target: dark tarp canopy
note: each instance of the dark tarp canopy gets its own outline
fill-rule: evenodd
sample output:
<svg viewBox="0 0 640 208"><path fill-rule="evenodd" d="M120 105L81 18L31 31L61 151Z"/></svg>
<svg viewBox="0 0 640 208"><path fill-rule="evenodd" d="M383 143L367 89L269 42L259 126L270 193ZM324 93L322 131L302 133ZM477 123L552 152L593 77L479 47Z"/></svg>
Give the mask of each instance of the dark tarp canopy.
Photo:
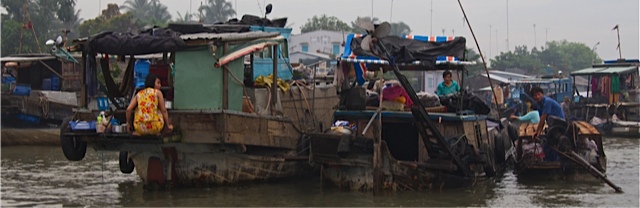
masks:
<svg viewBox="0 0 640 208"><path fill-rule="evenodd" d="M144 31L138 34L130 33L108 32L103 32L89 38L86 45L85 51L89 53L100 53L120 55L138 55L174 51L185 46L185 42L180 37L181 34L170 29L158 28L153 28Z"/></svg>
<svg viewBox="0 0 640 208"><path fill-rule="evenodd" d="M416 61L435 64L437 57L446 56L452 56L461 60L464 56L466 40L464 37L456 37L449 40L440 42L438 41L423 41L395 36L388 36L381 39L385 47L396 63L410 63ZM354 56L359 56L377 56L369 51L362 50L361 45L362 37L352 38L350 47Z"/></svg>

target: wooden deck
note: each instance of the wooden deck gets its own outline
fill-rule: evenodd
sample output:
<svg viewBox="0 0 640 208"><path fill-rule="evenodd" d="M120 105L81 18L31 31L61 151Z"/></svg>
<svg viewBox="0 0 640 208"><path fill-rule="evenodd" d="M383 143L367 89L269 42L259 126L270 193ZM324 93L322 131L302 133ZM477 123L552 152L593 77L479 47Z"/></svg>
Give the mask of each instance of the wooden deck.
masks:
<svg viewBox="0 0 640 208"><path fill-rule="evenodd" d="M600 135L599 131L593 126L590 124L584 121L574 121L579 130L579 135ZM539 124L535 124L527 122L526 123L522 123L519 128L519 133L520 137L532 137L538 125ZM548 127L545 123L545 129Z"/></svg>

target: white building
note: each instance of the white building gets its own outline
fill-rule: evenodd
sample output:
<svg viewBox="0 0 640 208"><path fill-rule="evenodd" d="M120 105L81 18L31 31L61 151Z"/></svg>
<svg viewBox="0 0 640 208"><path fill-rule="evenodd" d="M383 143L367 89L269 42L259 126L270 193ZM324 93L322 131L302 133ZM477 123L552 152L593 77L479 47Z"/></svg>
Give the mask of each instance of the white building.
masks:
<svg viewBox="0 0 640 208"><path fill-rule="evenodd" d="M300 59L317 58L324 58L328 57L333 60L340 56L344 49L343 43L350 32L345 32L321 30L293 35L289 38L289 51L291 63L300 63Z"/></svg>

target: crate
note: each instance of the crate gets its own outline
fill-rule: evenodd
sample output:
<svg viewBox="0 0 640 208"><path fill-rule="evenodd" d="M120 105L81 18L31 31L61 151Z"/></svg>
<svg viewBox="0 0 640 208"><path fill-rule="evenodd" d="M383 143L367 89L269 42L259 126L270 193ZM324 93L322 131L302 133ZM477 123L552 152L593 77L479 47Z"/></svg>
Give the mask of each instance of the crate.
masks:
<svg viewBox="0 0 640 208"><path fill-rule="evenodd" d="M104 111L109 110L109 101L107 97L98 97L97 100L97 104L98 108L100 111Z"/></svg>
<svg viewBox="0 0 640 208"><path fill-rule="evenodd" d="M20 95L29 96L31 91L31 86L27 84L17 84L14 89L12 93L14 95Z"/></svg>
<svg viewBox="0 0 640 208"><path fill-rule="evenodd" d="M96 129L96 121L69 121L69 125L72 131L83 131L90 130L95 131Z"/></svg>

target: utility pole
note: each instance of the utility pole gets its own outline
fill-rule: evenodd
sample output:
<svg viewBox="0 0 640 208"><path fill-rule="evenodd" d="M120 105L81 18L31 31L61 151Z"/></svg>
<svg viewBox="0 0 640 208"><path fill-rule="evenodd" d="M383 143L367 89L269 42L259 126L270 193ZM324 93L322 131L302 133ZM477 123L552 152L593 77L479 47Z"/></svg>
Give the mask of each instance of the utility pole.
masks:
<svg viewBox="0 0 640 208"><path fill-rule="evenodd" d="M491 56L492 50L492 42L491 44L492 40L492 32L491 34L492 30L492 25L490 25L490 31L489 44L490 48L489 49L489 57L493 57Z"/></svg>
<svg viewBox="0 0 640 208"><path fill-rule="evenodd" d="M433 34L432 30L433 26L433 0L431 0L430 16L430 36L434 35Z"/></svg>
<svg viewBox="0 0 640 208"><path fill-rule="evenodd" d="M395 1L391 0L390 15L390 23L392 23L393 11L393 2Z"/></svg>
<svg viewBox="0 0 640 208"><path fill-rule="evenodd" d="M545 28L545 46L548 41L547 37L548 39L548 28Z"/></svg>
<svg viewBox="0 0 640 208"><path fill-rule="evenodd" d="M509 51L509 24L509 16L508 12L509 8L508 4L508 0L506 0L506 4L507 8L506 12L507 14L506 20L507 24L507 37L506 39L507 51Z"/></svg>
<svg viewBox="0 0 640 208"><path fill-rule="evenodd" d="M500 54L499 49L498 33L498 29L497 28L495 33L496 35L495 40L496 38L496 46L497 54Z"/></svg>
<svg viewBox="0 0 640 208"><path fill-rule="evenodd" d="M445 29L443 27L442 32L442 36L445 36Z"/></svg>
<svg viewBox="0 0 640 208"><path fill-rule="evenodd" d="M597 48L597 47L600 43L601 42L597 42L591 49L592 53L595 53L593 54L597 55L595 51ZM592 64L595 64L595 57L597 56L593 56L592 60Z"/></svg>
<svg viewBox="0 0 640 208"><path fill-rule="evenodd" d="M537 43L536 28L536 24L533 24L534 32L534 47L537 47Z"/></svg>

